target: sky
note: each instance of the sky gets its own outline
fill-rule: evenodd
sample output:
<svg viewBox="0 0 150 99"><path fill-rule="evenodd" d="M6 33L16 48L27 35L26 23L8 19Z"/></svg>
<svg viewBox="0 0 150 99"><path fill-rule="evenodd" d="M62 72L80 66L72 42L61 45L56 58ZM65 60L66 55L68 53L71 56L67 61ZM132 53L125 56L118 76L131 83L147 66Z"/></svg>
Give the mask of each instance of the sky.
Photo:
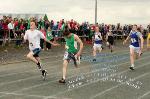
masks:
<svg viewBox="0 0 150 99"><path fill-rule="evenodd" d="M90 23L94 23L95 19L94 16L95 18L94 9L95 11L94 5L95 7L95 0L0 0L0 13L19 13L26 14L24 13L38 14L36 13L43 14L47 14L50 20L58 20L63 19L68 20L73 19L81 23L82 22L89 21ZM149 24L150 22L150 9L149 4L150 6L150 0L97 0L98 2L98 23L117 24L115 23L130 24Z"/></svg>

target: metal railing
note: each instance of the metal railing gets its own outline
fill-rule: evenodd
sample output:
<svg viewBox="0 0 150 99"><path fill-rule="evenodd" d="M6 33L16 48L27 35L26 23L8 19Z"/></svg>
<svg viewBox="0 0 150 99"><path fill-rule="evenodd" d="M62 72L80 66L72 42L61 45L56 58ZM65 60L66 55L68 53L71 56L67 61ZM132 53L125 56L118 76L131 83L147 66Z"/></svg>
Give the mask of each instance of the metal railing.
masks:
<svg viewBox="0 0 150 99"><path fill-rule="evenodd" d="M0 42L2 42L2 45L5 46L6 42L10 43L12 41L22 40L24 38L21 38L21 36L16 37L15 35L14 38L11 38L10 30L0 30ZM125 31L119 31L119 32L115 30L116 31L112 31L114 35L114 36L116 39L119 38L123 38L127 37L129 33L128 33ZM60 39L64 39L63 34L61 30L52 30L53 37L59 40ZM89 35L85 35L84 33L80 36L79 37L83 39L84 38L89 38ZM17 31L16 30L12 30L13 32L14 35L16 32ZM19 35L21 35L21 29L20 31L19 29L17 32L20 33Z"/></svg>

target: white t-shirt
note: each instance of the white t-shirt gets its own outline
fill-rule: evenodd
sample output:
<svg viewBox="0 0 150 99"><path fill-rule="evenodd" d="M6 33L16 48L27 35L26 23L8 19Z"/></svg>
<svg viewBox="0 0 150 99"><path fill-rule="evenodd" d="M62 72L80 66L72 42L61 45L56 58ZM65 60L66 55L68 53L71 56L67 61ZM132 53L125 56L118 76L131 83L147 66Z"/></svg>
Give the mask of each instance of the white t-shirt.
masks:
<svg viewBox="0 0 150 99"><path fill-rule="evenodd" d="M14 29L14 24L10 23L8 25L8 29Z"/></svg>
<svg viewBox="0 0 150 99"><path fill-rule="evenodd" d="M24 39L29 41L29 48L31 51L35 49L36 48L41 48L40 45L40 39L45 39L45 38L44 34L40 31L39 30L35 30L31 31L32 30L27 30L25 33Z"/></svg>

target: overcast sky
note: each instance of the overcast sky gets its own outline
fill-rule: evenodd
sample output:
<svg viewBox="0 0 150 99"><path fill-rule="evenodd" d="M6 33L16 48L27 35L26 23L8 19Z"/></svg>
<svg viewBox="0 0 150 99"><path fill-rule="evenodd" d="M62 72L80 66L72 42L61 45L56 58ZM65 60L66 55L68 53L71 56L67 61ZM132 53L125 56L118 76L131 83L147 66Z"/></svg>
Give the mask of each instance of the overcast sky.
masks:
<svg viewBox="0 0 150 99"><path fill-rule="evenodd" d="M80 22L88 21L90 22L94 22L94 12L95 0L0 0L0 13L34 13L47 13L49 19L59 20L63 18L68 20L69 19L74 19ZM98 2L98 22L100 23L104 22L105 23L115 23L113 24L120 22L124 24L125 23L129 23L146 24L150 23L150 9L149 4L150 6L150 0L97 0Z"/></svg>

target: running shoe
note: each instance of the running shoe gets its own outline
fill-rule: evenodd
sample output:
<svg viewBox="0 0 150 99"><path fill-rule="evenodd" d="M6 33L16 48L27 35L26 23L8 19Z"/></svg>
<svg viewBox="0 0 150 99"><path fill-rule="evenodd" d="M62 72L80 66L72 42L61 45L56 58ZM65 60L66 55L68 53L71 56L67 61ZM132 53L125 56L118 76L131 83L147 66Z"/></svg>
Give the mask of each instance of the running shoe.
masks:
<svg viewBox="0 0 150 99"><path fill-rule="evenodd" d="M47 71L46 70L42 70L42 77L44 81L46 79Z"/></svg>
<svg viewBox="0 0 150 99"><path fill-rule="evenodd" d="M61 78L63 79L59 80L59 83L65 84L66 83L65 79Z"/></svg>

